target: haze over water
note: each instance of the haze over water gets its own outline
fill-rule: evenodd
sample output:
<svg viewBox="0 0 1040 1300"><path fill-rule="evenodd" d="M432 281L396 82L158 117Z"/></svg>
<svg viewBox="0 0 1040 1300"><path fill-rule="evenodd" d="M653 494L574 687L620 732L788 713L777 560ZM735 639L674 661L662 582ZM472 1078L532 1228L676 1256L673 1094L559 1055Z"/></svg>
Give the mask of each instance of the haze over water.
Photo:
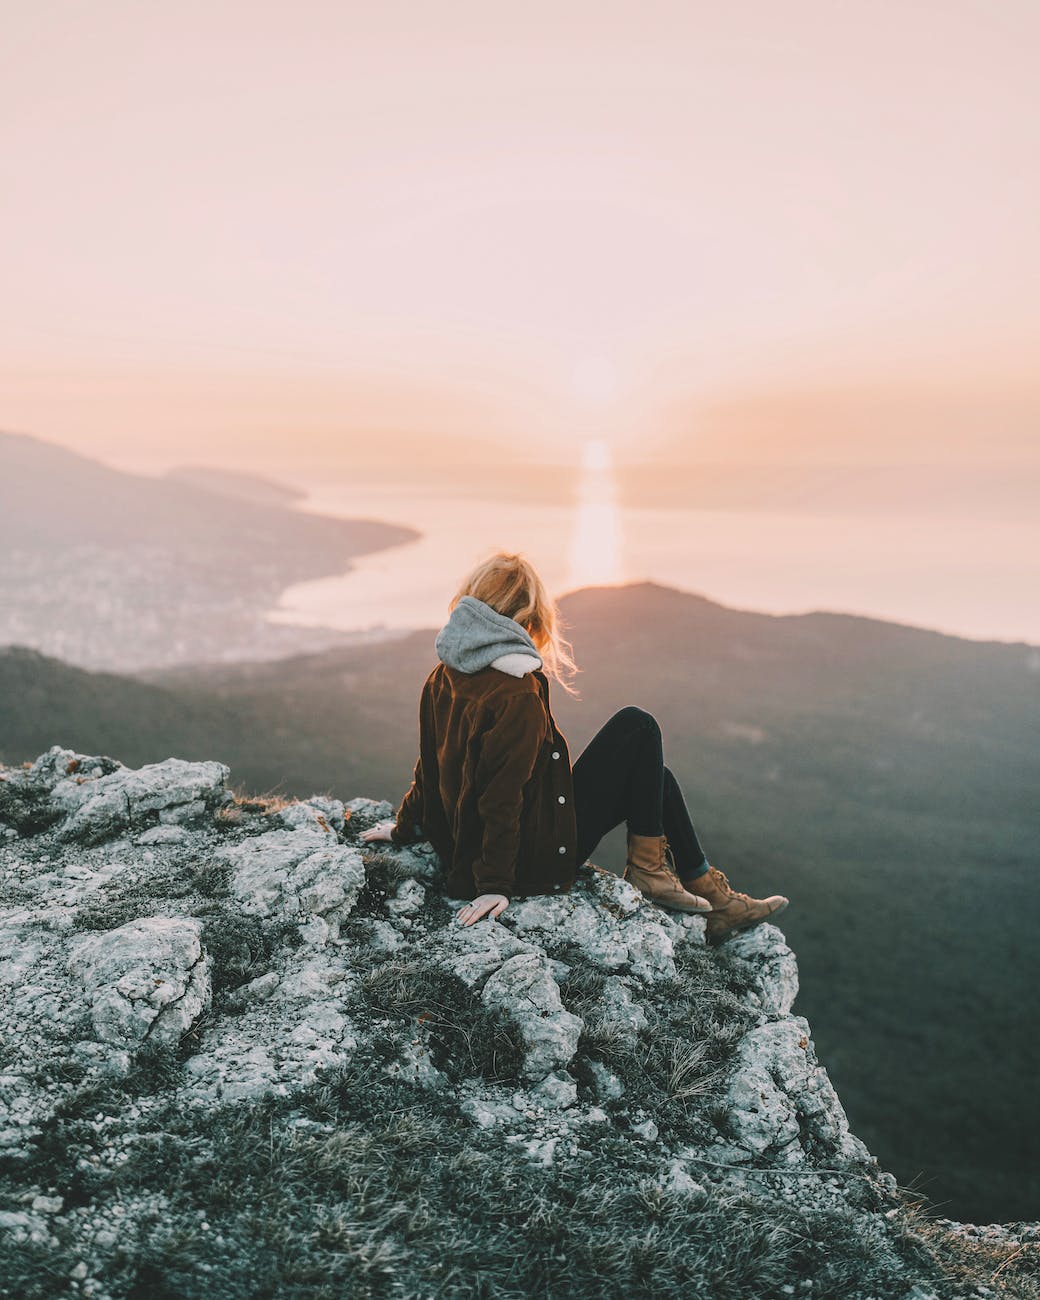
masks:
<svg viewBox="0 0 1040 1300"><path fill-rule="evenodd" d="M490 474L464 494L449 489L369 482L322 482L314 486L301 508L348 517L371 517L420 528L420 540L359 558L345 575L302 583L288 589L272 615L273 621L354 629L440 627L457 581L489 546L525 551L535 562L556 595L578 587L650 580L707 596L723 604L782 615L820 609L869 615L973 638L1040 642L1040 608L1032 596L1040 587L1040 523L1023 512L1009 517L985 512L971 520L921 508L865 513L638 507L623 504L610 448L601 440L587 441L572 501L524 502L502 490L516 480L495 481Z"/></svg>

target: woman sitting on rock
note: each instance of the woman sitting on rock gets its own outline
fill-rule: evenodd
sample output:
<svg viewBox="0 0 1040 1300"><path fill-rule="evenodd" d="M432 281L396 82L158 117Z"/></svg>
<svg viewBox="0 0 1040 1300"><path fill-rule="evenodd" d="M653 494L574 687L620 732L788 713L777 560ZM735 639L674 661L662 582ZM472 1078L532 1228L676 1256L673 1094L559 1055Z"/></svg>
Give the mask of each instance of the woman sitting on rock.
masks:
<svg viewBox="0 0 1040 1300"><path fill-rule="evenodd" d="M412 784L392 821L382 822L362 833L362 840L389 840L398 846L426 839L444 864L450 895L473 900L457 914L462 925L501 915L513 897L567 891L604 835L623 821L627 827L627 863L622 876L659 906L706 916L708 938L714 941L766 919L788 905L784 896L755 899L731 889L724 874L705 858L676 778L664 763L660 725L651 713L631 704L607 720L571 767L567 744L550 711L548 672L568 690L560 669L576 670L568 642L559 631L559 613L532 564L521 555L498 552L476 566L449 604L450 617L434 643L440 661L423 685L419 708L420 749Z"/></svg>

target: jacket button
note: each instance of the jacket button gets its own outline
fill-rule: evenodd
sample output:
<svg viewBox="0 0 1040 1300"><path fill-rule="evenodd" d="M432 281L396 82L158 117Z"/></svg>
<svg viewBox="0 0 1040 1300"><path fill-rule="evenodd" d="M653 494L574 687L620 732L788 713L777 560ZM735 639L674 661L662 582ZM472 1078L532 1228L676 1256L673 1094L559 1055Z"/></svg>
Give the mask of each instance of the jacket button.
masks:
<svg viewBox="0 0 1040 1300"><path fill-rule="evenodd" d="M566 803L566 798L561 794L558 798L558 802L562 804Z"/></svg>
<svg viewBox="0 0 1040 1300"><path fill-rule="evenodd" d="M562 845L559 848L558 852L561 854L565 854L566 852L566 846Z"/></svg>
<svg viewBox="0 0 1040 1300"><path fill-rule="evenodd" d="M552 751L552 758L555 760L560 758L560 751Z"/></svg>
<svg viewBox="0 0 1040 1300"><path fill-rule="evenodd" d="M553 887L555 891L559 891L561 889L561 885L559 883L555 883Z"/></svg>

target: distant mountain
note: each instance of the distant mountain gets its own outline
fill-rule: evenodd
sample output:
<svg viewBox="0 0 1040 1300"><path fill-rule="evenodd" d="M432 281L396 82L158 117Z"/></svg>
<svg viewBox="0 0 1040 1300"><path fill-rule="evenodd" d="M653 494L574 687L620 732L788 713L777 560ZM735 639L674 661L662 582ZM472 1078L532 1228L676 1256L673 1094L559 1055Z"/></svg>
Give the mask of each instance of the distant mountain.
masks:
<svg viewBox="0 0 1040 1300"><path fill-rule="evenodd" d="M553 685L553 708L575 758L610 713L630 702L648 708L662 721L668 762L679 778L708 856L750 892L781 890L792 899L784 927L801 956L802 1004L856 1130L905 1183L914 1180L955 1215L977 1221L1035 1218L1040 1188L1036 1129L1026 1122L1039 1069L1035 921L1039 913L1040 649L1025 644L983 643L880 620L825 612L781 617L736 610L655 583L573 592L560 602L578 662L580 702ZM418 690L435 661L433 628L379 646L339 648L277 662L198 666L137 674L131 683L102 674L72 675L61 663L0 653L0 761L22 762L56 742L91 754L103 749L131 765L180 755L228 762L246 788L306 797L315 791L400 800L416 756ZM621 866L617 832L593 856L602 866Z"/></svg>
<svg viewBox="0 0 1040 1300"><path fill-rule="evenodd" d="M174 481L263 505L287 506L306 497L308 492L257 475L205 466L188 466L171 467L163 477Z"/></svg>
<svg viewBox="0 0 1040 1300"><path fill-rule="evenodd" d="M241 708L188 699L183 691L144 683L130 677L78 668L24 646L0 647L0 753L6 756L23 755L35 746L35 737L41 728L79 736L90 736L98 752L120 753L130 741L135 752L152 755L161 750L201 758L220 745L224 737L237 735L242 745L249 743Z"/></svg>
<svg viewBox="0 0 1040 1300"><path fill-rule="evenodd" d="M355 556L414 541L421 534L410 528L373 521L329 518L244 498L242 477L232 494L191 483L122 472L28 435L0 434L0 643L29 645L82 666L122 670L211 659L267 658L359 640L358 636L330 628L298 628L268 622L266 616L288 584L345 572Z"/></svg>

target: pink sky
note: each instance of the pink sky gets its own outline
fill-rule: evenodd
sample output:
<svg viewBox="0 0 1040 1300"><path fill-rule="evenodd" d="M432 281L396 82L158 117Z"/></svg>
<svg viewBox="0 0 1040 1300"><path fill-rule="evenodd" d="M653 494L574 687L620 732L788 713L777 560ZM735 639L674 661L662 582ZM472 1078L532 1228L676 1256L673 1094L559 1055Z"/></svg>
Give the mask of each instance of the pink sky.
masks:
<svg viewBox="0 0 1040 1300"><path fill-rule="evenodd" d="M191 460L265 468L346 455L372 429L424 436L432 456L463 434L565 460L590 433L614 439L620 454L739 460L943 458L1037 464L1040 133L1035 74L1040 8L1029 0L704 3L268 3L188 0L174 5L36 0L6 13L0 65L0 137L7 183L0 218L0 428L36 434L135 469Z"/></svg>

